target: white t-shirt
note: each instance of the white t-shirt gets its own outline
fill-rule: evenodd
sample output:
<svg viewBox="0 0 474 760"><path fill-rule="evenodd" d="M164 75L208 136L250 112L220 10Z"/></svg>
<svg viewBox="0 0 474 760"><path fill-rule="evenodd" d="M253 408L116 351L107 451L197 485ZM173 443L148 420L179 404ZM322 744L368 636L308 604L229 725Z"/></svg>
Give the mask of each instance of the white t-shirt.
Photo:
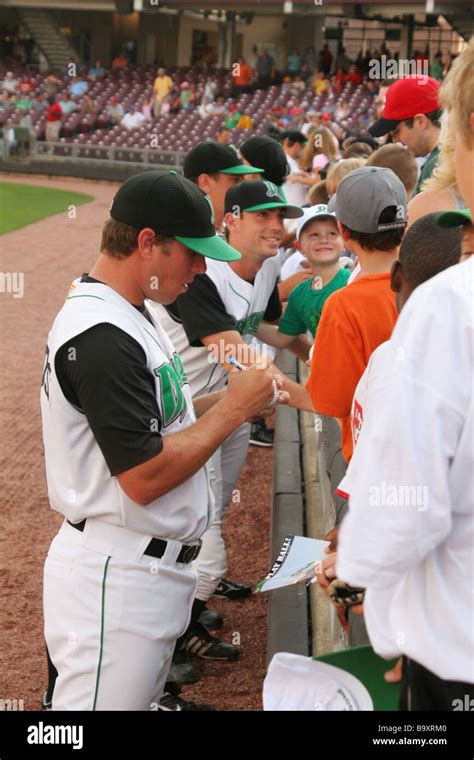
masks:
<svg viewBox="0 0 474 760"><path fill-rule="evenodd" d="M474 259L452 267L417 288L402 311L390 341L395 361L385 363L371 386L370 411L366 418L351 462L349 512L341 527L336 575L352 584L366 588L364 611L369 637L376 652L387 659L403 653L443 679L474 683L474 579L473 574L474 520L473 500L474 490L474 322L473 317Z"/></svg>
<svg viewBox="0 0 474 760"><path fill-rule="evenodd" d="M286 182L282 186L289 205L301 206L308 202L307 198L309 186L295 182L284 181ZM290 167L290 174L301 173L301 170L296 160L287 154L286 155L286 159Z"/></svg>

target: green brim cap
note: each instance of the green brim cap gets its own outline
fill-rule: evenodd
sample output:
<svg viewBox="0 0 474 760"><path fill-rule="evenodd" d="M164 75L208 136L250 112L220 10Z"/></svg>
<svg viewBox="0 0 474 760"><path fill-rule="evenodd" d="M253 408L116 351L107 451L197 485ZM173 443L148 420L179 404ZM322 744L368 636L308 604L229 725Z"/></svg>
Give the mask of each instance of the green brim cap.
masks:
<svg viewBox="0 0 474 760"><path fill-rule="evenodd" d="M452 228L460 226L471 225L472 223L472 216L469 209L459 209L457 210L446 211L438 214L435 219L436 223L441 227L446 228Z"/></svg>
<svg viewBox="0 0 474 760"><path fill-rule="evenodd" d="M275 208L279 208L283 209L285 218L290 218L294 219L302 216L304 212L302 208L295 206L288 205L284 203L265 203L254 206L247 207L243 210L251 212L267 209Z"/></svg>
<svg viewBox="0 0 474 760"><path fill-rule="evenodd" d="M282 209L286 218L298 218L302 216L304 212L300 207L288 204L281 195L280 190L276 185L266 180L260 180L247 181L239 183L227 191L225 198L225 213L235 213L236 208L241 212L245 211L254 212L261 210L277 208Z"/></svg>
<svg viewBox="0 0 474 760"><path fill-rule="evenodd" d="M212 236L200 238L176 236L174 238L190 249L206 257L216 260L229 262L238 260L242 257L239 252L216 234Z"/></svg>
<svg viewBox="0 0 474 760"><path fill-rule="evenodd" d="M190 178L194 178L203 173L209 174L220 173L235 175L241 175L259 173L263 173L265 169L244 165L242 158L237 148L232 145L226 145L210 141L206 141L200 143L191 150L187 155L183 164L183 172L185 177Z"/></svg>
<svg viewBox="0 0 474 760"><path fill-rule="evenodd" d="M226 169L219 169L217 173L227 174L234 175L242 175L259 173L264 174L264 169L259 168L242 164L230 167Z"/></svg>

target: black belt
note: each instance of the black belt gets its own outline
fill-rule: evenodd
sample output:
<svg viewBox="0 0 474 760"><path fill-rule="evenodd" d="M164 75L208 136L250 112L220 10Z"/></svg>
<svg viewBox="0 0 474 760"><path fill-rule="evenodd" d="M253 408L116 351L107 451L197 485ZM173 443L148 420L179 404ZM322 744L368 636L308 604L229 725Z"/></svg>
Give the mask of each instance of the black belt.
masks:
<svg viewBox="0 0 474 760"><path fill-rule="evenodd" d="M199 539L197 544L189 546L183 544L176 561L184 563L188 563L191 562L197 558L201 549L202 541ZM155 558L161 558L165 553L167 546L167 541L157 538L152 538L144 552L145 555L154 557ZM83 533L86 522L86 518L80 522L75 524L67 520L68 524Z"/></svg>

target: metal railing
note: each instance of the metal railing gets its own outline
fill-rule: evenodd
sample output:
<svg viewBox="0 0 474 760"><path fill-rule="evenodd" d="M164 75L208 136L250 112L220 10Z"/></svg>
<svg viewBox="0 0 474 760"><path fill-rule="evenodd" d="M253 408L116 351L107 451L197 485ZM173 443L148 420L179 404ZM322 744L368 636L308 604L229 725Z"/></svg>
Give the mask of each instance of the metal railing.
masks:
<svg viewBox="0 0 474 760"><path fill-rule="evenodd" d="M32 155L36 157L56 159L62 159L69 158L78 160L99 161L107 161L145 166L161 166L173 168L180 170L183 164L186 153L181 151L160 150L159 148L142 149L123 146L103 146L88 144L37 141L33 147Z"/></svg>

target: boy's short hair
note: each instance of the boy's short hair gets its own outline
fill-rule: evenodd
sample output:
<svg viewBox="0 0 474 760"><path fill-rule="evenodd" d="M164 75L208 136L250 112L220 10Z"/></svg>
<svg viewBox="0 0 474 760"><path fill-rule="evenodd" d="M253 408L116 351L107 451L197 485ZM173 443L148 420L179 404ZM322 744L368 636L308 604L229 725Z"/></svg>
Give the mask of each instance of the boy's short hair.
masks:
<svg viewBox="0 0 474 760"><path fill-rule="evenodd" d="M399 178L403 184L409 199L415 187L418 177L418 166L415 158L411 153L398 143L393 143L382 146L370 156L367 162L366 166L376 166L391 169Z"/></svg>
<svg viewBox="0 0 474 760"><path fill-rule="evenodd" d="M407 231L400 246L399 259L408 282L414 288L448 268L459 263L461 255L462 233L462 227L443 229L436 223L437 213L429 213L416 221Z"/></svg>
<svg viewBox="0 0 474 760"><path fill-rule="evenodd" d="M351 143L344 151L344 159L354 158L361 158L363 159L368 158L372 155L373 151L372 147L366 143L356 140Z"/></svg>
<svg viewBox="0 0 474 760"><path fill-rule="evenodd" d="M404 233L404 229L395 229L374 233L363 233L352 230L344 225L342 225L349 235L350 238L356 242L364 249L369 251L373 250L386 251L391 251L399 246L403 238Z"/></svg>
<svg viewBox="0 0 474 760"><path fill-rule="evenodd" d="M310 188L308 195L309 201L311 205L323 204L327 205L329 198L326 186L326 180L321 180Z"/></svg>
<svg viewBox="0 0 474 760"><path fill-rule="evenodd" d="M473 36L467 46L454 62L440 90L440 102L453 113L454 122L458 127L459 131L466 146L469 147L473 136L470 120L470 116L474 111L474 38Z"/></svg>

